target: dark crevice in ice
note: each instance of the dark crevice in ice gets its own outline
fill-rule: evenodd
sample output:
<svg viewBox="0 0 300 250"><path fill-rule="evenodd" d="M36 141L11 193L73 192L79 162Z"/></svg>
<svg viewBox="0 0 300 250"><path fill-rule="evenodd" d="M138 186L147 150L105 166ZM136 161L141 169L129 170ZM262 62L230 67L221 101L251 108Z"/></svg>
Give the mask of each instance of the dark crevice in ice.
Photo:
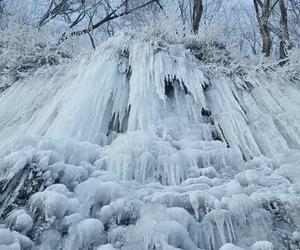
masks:
<svg viewBox="0 0 300 250"><path fill-rule="evenodd" d="M168 75L169 76L165 77L164 82L165 95L169 98L173 98L175 96L175 92L174 87L183 91L185 95L191 95L191 93L188 89L184 82L176 77L176 75L172 76Z"/></svg>

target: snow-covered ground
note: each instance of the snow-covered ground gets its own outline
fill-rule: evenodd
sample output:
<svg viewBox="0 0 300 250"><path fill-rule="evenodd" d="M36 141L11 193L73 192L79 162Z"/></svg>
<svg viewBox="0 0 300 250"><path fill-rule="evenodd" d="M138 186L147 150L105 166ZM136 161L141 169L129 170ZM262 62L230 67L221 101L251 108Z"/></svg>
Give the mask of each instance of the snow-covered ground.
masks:
<svg viewBox="0 0 300 250"><path fill-rule="evenodd" d="M135 39L127 35L120 35L104 43L95 53L46 73L39 73L15 84L0 95L0 249L132 249L184 249L227 250L249 249L253 250L300 249L300 85L258 70L250 72L225 74L198 60L184 44L173 44Z"/></svg>

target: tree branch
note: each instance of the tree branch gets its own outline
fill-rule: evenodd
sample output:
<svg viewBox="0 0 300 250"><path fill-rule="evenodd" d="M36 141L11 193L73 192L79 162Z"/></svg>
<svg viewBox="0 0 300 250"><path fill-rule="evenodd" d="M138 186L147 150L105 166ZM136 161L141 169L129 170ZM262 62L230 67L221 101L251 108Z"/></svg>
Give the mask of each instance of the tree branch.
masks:
<svg viewBox="0 0 300 250"><path fill-rule="evenodd" d="M105 23L121 17L129 14L147 6L154 3L158 3L160 1L156 0L149 0L149 1L134 8L129 10L126 10L120 13L121 14L116 14L127 2L127 0L125 0L117 7L112 11L104 18L91 26L93 30L98 28ZM59 44L70 37L77 36L88 33L88 28L77 31L75 31L71 32L68 36L66 32L59 38L58 43Z"/></svg>

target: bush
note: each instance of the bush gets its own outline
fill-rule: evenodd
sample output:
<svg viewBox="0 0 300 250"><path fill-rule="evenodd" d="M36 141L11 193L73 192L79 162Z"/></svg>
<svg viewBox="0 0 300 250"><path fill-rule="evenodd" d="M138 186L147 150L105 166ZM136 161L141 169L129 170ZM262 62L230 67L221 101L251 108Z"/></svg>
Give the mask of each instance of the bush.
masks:
<svg viewBox="0 0 300 250"><path fill-rule="evenodd" d="M57 39L53 33L45 30L39 30L29 23L23 20L24 18L13 16L7 16L6 20L2 20L0 27L0 92L6 89L19 79L35 73L39 68L49 66L57 65L64 62L73 57L74 48L65 43L60 45L56 45Z"/></svg>

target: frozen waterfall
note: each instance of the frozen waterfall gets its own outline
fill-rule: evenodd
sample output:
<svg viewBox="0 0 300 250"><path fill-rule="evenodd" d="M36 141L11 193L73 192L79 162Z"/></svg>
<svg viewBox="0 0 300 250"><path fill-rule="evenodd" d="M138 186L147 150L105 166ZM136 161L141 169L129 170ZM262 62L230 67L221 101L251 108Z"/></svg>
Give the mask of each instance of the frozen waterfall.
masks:
<svg viewBox="0 0 300 250"><path fill-rule="evenodd" d="M107 41L92 55L83 56L72 63L36 75L18 82L0 95L0 249L98 249L148 250L152 249L217 250L249 249L253 250L300 249L300 85L259 70L240 73L214 70L195 57L194 52L183 43L171 44L161 41L145 40L122 34Z"/></svg>

